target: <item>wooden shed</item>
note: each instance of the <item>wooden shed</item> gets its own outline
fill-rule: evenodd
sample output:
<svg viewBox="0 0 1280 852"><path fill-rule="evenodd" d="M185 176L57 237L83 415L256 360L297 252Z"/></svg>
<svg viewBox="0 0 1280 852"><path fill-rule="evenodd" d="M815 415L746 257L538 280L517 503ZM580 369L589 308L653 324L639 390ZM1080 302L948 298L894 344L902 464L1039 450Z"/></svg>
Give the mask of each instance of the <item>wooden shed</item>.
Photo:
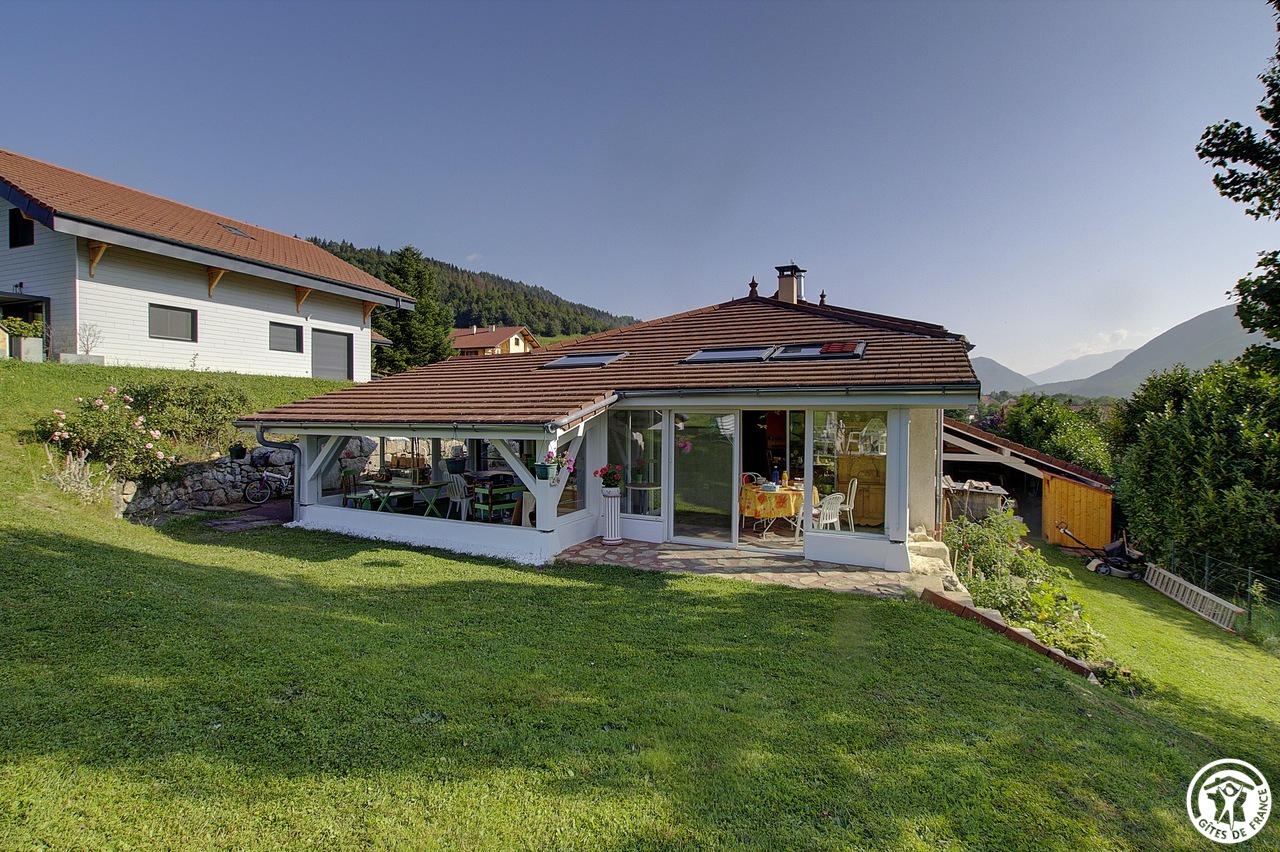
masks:
<svg viewBox="0 0 1280 852"><path fill-rule="evenodd" d="M1058 531L1057 524L1064 521L1075 536L1090 547L1101 548L1113 540L1112 481L1105 476L953 419L943 418L943 470L955 480L982 479L1002 484L1018 502L1019 512L1033 535L1053 544L1074 547L1079 545Z"/></svg>

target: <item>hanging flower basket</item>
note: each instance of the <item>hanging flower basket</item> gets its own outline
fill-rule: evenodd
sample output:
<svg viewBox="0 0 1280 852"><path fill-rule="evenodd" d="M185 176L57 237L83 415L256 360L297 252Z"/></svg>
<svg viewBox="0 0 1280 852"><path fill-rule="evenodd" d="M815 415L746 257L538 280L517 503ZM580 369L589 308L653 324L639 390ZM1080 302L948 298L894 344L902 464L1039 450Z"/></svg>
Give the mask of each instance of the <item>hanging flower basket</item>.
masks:
<svg viewBox="0 0 1280 852"><path fill-rule="evenodd" d="M536 477L540 480L549 480L555 477L559 469L559 465L554 463L537 463L534 465Z"/></svg>

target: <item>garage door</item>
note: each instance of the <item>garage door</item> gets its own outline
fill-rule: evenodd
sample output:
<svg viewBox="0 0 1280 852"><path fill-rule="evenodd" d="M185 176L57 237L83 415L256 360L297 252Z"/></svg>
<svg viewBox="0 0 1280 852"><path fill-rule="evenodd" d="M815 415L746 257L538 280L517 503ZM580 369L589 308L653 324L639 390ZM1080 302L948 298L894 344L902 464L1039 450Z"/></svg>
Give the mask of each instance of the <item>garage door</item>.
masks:
<svg viewBox="0 0 1280 852"><path fill-rule="evenodd" d="M353 335L317 330L312 331L312 375L316 378L349 380L353 378L352 360L353 346Z"/></svg>

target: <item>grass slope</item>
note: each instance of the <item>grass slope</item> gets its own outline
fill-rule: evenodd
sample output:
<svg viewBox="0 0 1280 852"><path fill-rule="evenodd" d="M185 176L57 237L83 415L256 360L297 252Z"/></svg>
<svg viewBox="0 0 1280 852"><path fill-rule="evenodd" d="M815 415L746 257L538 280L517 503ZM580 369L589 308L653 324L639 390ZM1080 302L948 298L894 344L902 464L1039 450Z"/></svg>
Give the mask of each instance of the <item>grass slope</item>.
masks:
<svg viewBox="0 0 1280 852"><path fill-rule="evenodd" d="M186 520L157 529L135 527L49 491L39 479L39 448L17 446L10 424L0 438L0 823L0 848L461 848L602 849L829 848L910 849L1208 849L1188 825L1182 803L1186 782L1202 764L1244 748L1264 772L1280 777L1272 733L1259 729L1253 703L1214 705L1214 725L1191 724L1200 708L1137 704L1109 695L978 626L921 605L694 577L596 568L538 570L323 534L274 529L226 535ZM37 410L65 401L27 387L24 399ZM0 388L18 374L0 365Z"/></svg>
<svg viewBox="0 0 1280 852"><path fill-rule="evenodd" d="M1157 684L1157 690L1140 700L1139 706L1221 742L1233 755L1250 762L1274 760L1280 746L1280 660L1253 644L1226 632L1142 583L1097 575L1082 568L1084 562L1047 547L1041 549L1050 561L1068 568L1073 575L1067 586L1084 606L1092 625L1106 635L1108 652Z"/></svg>

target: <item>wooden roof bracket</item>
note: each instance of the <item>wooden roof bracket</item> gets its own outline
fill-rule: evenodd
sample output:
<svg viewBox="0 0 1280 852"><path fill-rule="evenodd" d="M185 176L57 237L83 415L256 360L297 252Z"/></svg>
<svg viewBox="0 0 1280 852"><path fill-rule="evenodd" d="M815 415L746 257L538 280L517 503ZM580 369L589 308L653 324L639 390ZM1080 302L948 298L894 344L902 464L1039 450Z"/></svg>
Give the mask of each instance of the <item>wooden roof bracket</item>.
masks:
<svg viewBox="0 0 1280 852"><path fill-rule="evenodd" d="M362 302L363 316L363 323L368 324L372 312L377 304L373 302L365 301Z"/></svg>
<svg viewBox="0 0 1280 852"><path fill-rule="evenodd" d="M312 293L312 289L310 288L299 286L295 286L296 311L300 314L302 305L310 294Z"/></svg>
<svg viewBox="0 0 1280 852"><path fill-rule="evenodd" d="M210 266L211 267L207 267L208 281L208 297L212 300L214 289L220 281L226 270Z"/></svg>
<svg viewBox="0 0 1280 852"><path fill-rule="evenodd" d="M96 268L107 248L108 244L103 242L90 240L88 244L89 254L89 275L91 279L95 276Z"/></svg>

